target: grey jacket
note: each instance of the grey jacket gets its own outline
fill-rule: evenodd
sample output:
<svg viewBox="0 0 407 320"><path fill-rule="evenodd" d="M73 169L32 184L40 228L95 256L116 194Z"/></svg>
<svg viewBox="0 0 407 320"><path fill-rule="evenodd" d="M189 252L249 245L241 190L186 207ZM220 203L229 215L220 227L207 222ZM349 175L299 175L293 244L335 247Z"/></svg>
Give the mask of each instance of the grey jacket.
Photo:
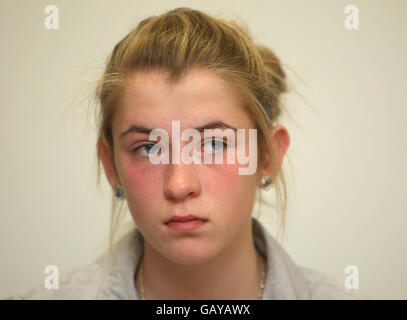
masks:
<svg viewBox="0 0 407 320"><path fill-rule="evenodd" d="M117 253L111 271L107 269L107 252L91 263L60 276L58 289L46 289L43 285L33 289L22 295L13 296L6 299L125 299L136 300L140 299L134 286L134 275L143 253L143 237L136 227L133 232L128 233L120 239L117 245ZM345 289L343 285L335 282L332 278L308 268L298 266L258 220L252 217L253 234L255 246L263 256L267 257L267 272L264 291L263 300L284 299L362 299L359 295Z"/></svg>

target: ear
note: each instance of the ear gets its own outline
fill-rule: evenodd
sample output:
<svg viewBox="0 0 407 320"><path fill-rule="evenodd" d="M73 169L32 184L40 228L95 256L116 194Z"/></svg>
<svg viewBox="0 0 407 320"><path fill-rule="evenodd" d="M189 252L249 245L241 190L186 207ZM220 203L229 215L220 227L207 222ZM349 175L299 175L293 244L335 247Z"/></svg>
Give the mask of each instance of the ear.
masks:
<svg viewBox="0 0 407 320"><path fill-rule="evenodd" d="M100 154L100 158L103 164L106 176L109 183L112 187L114 189L117 184L120 184L120 180L118 178L115 168L113 151L110 146L106 139L107 138L102 138L99 149Z"/></svg>
<svg viewBox="0 0 407 320"><path fill-rule="evenodd" d="M275 125L272 129L270 133L272 137L272 143L275 151L275 155L276 159L275 159L274 163L272 162L269 154L265 152L265 146L263 152L263 165L261 169L261 175L269 175L273 180L281 169L284 157L287 151L290 144L290 138L289 134L287 130L284 126L280 125Z"/></svg>

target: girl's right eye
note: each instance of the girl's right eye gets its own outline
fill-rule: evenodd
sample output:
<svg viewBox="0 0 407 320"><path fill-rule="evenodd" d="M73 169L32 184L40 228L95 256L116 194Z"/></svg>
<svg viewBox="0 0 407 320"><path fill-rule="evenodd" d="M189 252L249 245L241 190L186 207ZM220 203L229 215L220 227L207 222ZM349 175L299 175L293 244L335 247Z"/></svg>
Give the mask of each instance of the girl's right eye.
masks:
<svg viewBox="0 0 407 320"><path fill-rule="evenodd" d="M140 153L140 156L145 157L149 157L150 152L151 148L155 145L152 143L148 143L139 146L132 151L134 153ZM148 151L145 153L143 153L143 151Z"/></svg>

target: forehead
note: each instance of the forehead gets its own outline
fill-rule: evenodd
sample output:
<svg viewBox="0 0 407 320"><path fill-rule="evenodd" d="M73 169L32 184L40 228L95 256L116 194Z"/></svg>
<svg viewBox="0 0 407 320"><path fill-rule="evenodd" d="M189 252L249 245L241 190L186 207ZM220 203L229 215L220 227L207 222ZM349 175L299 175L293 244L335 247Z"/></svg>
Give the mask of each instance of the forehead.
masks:
<svg viewBox="0 0 407 320"><path fill-rule="evenodd" d="M124 91L113 122L113 127L117 130L122 130L135 123L154 128L171 128L171 120L181 120L181 128L198 127L201 123L216 120L223 120L231 125L242 128L252 128L252 122L239 99L230 86L218 75L208 70L202 69L196 69L190 71L176 83L170 83L167 79L167 74L157 71L145 73L137 73L130 79Z"/></svg>

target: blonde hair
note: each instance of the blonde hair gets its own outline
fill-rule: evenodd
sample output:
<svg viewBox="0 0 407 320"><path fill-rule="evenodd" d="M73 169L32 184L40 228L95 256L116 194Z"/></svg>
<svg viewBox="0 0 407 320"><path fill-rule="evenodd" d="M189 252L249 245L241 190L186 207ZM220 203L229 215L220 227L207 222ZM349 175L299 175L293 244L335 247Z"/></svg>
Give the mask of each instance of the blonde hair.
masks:
<svg viewBox="0 0 407 320"><path fill-rule="evenodd" d="M133 73L157 70L168 73L170 82L176 82L188 71L195 68L205 68L214 72L227 81L241 98L249 115L258 129L258 151L264 146L274 167L279 168L274 147L269 133L274 123L281 113L281 94L287 91L286 76L276 55L267 47L254 43L247 29L233 21L222 18L214 18L203 12L189 8L181 7L157 16L152 16L143 20L127 35L115 45L113 52L109 55L103 75L98 82L95 94L96 101L100 106L97 116L98 126L97 153L98 185L100 181L100 153L102 140L105 139L113 151L112 120L122 92ZM287 190L285 176L281 168L274 178L274 187L281 228L284 230L287 202ZM125 200L119 203L113 191L109 244L109 252L112 257L115 232L123 214ZM259 168L262 163L262 157L259 157ZM263 201L260 194L260 206Z"/></svg>

